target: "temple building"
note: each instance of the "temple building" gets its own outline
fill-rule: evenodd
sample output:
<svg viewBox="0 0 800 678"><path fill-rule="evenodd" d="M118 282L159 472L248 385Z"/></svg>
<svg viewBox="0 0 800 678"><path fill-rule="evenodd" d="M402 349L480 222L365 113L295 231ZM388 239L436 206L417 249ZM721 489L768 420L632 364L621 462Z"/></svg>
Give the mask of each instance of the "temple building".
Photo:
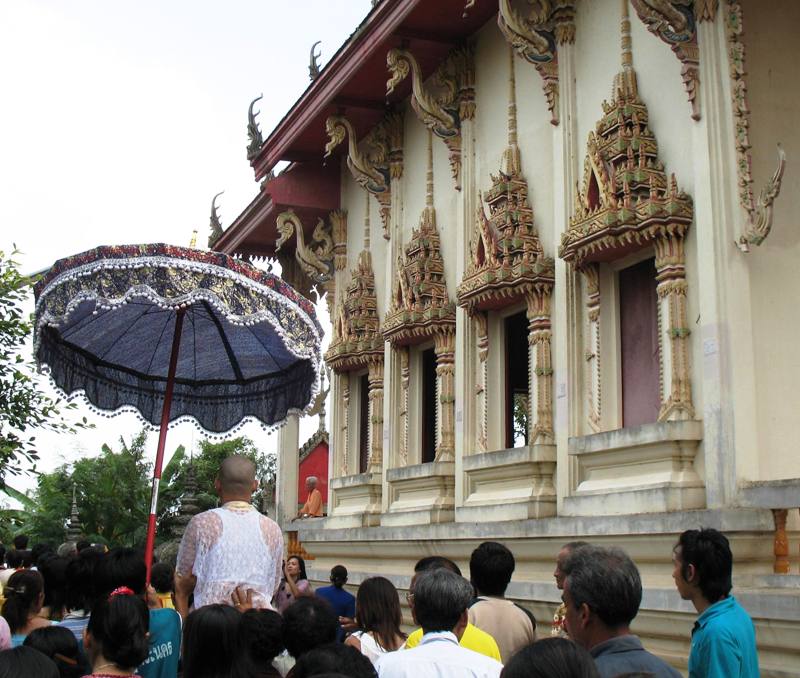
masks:
<svg viewBox="0 0 800 678"><path fill-rule="evenodd" d="M800 60L800 3L776 0L550 0L381 0L265 139L250 106L248 156L261 190L227 230L216 230L212 247L230 254L279 260L283 277L305 294L324 293L332 324L325 360L331 374L327 518L290 523L298 504L299 419L292 417L279 435L278 519L310 555L309 577L325 582L331 565L346 564L352 584L379 573L405 589L418 558L436 553L455 559L466 573L470 551L488 538L508 544L518 561L508 596L533 611L545 636L560 596L551 577L561 544L578 539L625 548L641 569L646 593L633 628L647 647L685 672L695 611L679 598L672 579L671 551L682 530L704 526L722 529L733 544L735 594L756 621L762 676L800 676L800 456L797 445L800 313L800 178L800 89L792 70Z"/></svg>

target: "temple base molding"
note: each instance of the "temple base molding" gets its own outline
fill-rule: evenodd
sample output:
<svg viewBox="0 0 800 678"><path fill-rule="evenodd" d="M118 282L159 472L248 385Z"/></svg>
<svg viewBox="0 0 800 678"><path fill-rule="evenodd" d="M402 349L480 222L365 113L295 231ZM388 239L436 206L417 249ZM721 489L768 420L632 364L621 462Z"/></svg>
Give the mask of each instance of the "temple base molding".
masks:
<svg viewBox="0 0 800 678"><path fill-rule="evenodd" d="M388 512L381 516L380 525L387 526L422 525L454 521L454 462L432 462L387 470L388 498Z"/></svg>
<svg viewBox="0 0 800 678"><path fill-rule="evenodd" d="M324 522L326 528L347 528L376 526L380 524L381 501L381 474L375 473L360 474L331 479L329 487L332 497L330 515Z"/></svg>
<svg viewBox="0 0 800 678"><path fill-rule="evenodd" d="M556 512L556 495L553 479L556 461L556 446L542 444L465 456L463 462L465 477L465 505L456 509L456 522L475 522L489 520L513 520L552 517Z"/></svg>
<svg viewBox="0 0 800 678"><path fill-rule="evenodd" d="M564 499L563 515L614 515L686 510L704 508L706 504L704 483L694 466L699 445L703 437L703 426L701 421L669 421L610 431L569 439L569 453L576 466L577 481L572 495Z"/></svg>

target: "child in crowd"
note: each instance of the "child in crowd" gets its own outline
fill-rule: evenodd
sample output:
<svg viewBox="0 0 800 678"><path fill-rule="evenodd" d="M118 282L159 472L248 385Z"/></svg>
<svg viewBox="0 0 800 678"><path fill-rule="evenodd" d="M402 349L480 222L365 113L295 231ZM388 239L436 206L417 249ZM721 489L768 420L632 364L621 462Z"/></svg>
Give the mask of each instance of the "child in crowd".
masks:
<svg viewBox="0 0 800 678"><path fill-rule="evenodd" d="M173 597L174 593L174 569L169 563L160 562L153 565L151 569L151 583L156 592L162 608L175 609L174 601Z"/></svg>

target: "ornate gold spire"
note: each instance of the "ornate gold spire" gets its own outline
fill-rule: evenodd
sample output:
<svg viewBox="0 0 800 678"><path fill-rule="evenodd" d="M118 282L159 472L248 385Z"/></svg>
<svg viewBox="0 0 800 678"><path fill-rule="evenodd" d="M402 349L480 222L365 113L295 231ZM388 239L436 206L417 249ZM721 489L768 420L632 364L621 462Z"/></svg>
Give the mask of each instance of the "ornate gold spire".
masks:
<svg viewBox="0 0 800 678"><path fill-rule="evenodd" d="M503 157L503 171L509 175L520 172L521 170L520 152L517 143L517 117L516 94L515 69L515 52L509 44L508 55L509 53L509 94L507 120L508 134L508 147Z"/></svg>
<svg viewBox="0 0 800 678"><path fill-rule="evenodd" d="M617 91L621 91L623 95L630 98L634 98L638 97L638 87L636 75L633 65L632 46L631 34L630 31L631 27L628 9L628 0L621 0L621 70L614 80L615 96L617 95Z"/></svg>

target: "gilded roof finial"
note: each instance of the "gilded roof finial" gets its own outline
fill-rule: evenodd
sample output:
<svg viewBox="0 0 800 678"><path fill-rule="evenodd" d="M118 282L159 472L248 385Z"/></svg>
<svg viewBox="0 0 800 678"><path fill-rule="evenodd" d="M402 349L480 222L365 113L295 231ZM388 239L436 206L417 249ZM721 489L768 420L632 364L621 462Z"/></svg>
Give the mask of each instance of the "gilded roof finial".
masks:
<svg viewBox="0 0 800 678"><path fill-rule="evenodd" d="M192 231L192 235L190 239L189 247L193 249L196 249L197 245L197 240L198 230L199 229L195 228Z"/></svg>
<svg viewBox="0 0 800 678"><path fill-rule="evenodd" d="M259 100L263 98L263 94L261 94L250 103L248 110L248 120L247 131L249 142L247 149L247 159L252 160L259 152L264 143L262 135L256 119L260 112L254 112L253 107Z"/></svg>
<svg viewBox="0 0 800 678"><path fill-rule="evenodd" d="M517 143L517 117L516 94L515 69L515 50L509 45L508 51L509 55L509 88L508 111L508 148L504 154L502 171L509 175L520 170L520 155Z"/></svg>
<svg viewBox="0 0 800 678"><path fill-rule="evenodd" d="M365 209L366 207L364 222L364 250L369 251L370 249L370 211L369 192L365 190L364 192L365 196Z"/></svg>
<svg viewBox="0 0 800 678"><path fill-rule="evenodd" d="M428 129L427 156L428 162L427 166L426 189L426 207L433 208L433 190L434 186L433 179L433 164L432 141L432 132Z"/></svg>
<svg viewBox="0 0 800 678"><path fill-rule="evenodd" d="M320 69L317 60L322 53L315 53L315 49L322 41L316 41L312 46L310 51L309 72L309 77L312 82L318 77L320 73Z"/></svg>
<svg viewBox="0 0 800 678"><path fill-rule="evenodd" d="M633 67L631 32L631 27L628 8L628 0L621 0L621 63L622 71L614 78L614 98L621 97L631 99L637 97L638 93L636 74Z"/></svg>
<svg viewBox="0 0 800 678"><path fill-rule="evenodd" d="M210 225L211 232L209 236L208 243L209 248L212 248L216 242L222 235L223 231L217 210L216 201L217 198L225 192L221 191L213 197L211 206Z"/></svg>

